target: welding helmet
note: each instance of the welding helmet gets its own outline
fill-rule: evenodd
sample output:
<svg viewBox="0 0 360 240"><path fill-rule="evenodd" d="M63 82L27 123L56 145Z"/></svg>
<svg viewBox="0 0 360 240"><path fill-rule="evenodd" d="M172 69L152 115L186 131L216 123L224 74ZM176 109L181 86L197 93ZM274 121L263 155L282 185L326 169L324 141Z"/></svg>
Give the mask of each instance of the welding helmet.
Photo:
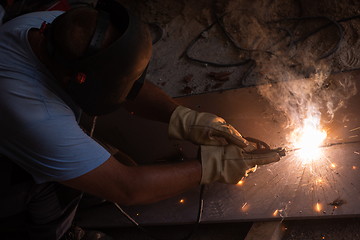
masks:
<svg viewBox="0 0 360 240"><path fill-rule="evenodd" d="M116 110L127 100L134 100L141 88L145 80L146 71L151 56L152 48L151 37L146 25L139 20L129 11L118 2L111 0L99 0L95 8L99 11L97 23L93 37L86 53L81 57L75 61L66 61L56 49L53 44L51 39L52 35L51 31L56 27L56 18L47 32L49 36L49 40L47 40L47 52L62 64L72 69L74 73L72 78L69 83L68 93L72 98L82 109L86 113L91 116L95 116L107 114ZM106 33L107 28L110 22L116 26L123 34L113 43L105 49L100 51L101 45Z"/></svg>

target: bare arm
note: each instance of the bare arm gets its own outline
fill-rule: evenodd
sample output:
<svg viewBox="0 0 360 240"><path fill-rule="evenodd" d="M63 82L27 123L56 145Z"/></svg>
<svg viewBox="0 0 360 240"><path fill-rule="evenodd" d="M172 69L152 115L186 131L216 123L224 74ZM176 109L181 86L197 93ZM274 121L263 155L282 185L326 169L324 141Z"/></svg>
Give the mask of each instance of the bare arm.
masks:
<svg viewBox="0 0 360 240"><path fill-rule="evenodd" d="M145 82L145 83L138 96L134 101L128 101L124 104L124 108L138 116L146 118L152 120L160 121L165 123L169 123L171 115L175 109L178 105L174 100L160 89L149 82Z"/></svg>
<svg viewBox="0 0 360 240"><path fill-rule="evenodd" d="M162 200L176 195L198 186L201 178L201 166L200 161L195 160L184 162L160 165L129 167L122 164L111 156L107 161L95 169L77 178L61 182L60 183L73 188L81 190L94 195L123 205L146 204Z"/></svg>

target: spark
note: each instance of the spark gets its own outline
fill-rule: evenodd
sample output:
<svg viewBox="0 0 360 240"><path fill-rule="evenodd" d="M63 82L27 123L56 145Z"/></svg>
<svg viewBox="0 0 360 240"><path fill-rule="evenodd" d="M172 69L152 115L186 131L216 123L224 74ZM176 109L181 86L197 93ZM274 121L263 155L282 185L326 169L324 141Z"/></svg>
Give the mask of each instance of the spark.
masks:
<svg viewBox="0 0 360 240"><path fill-rule="evenodd" d="M332 168L335 168L337 166L335 164L331 162L329 158L327 157L322 153L321 154L330 164Z"/></svg>
<svg viewBox="0 0 360 240"><path fill-rule="evenodd" d="M276 217L278 212L280 211L276 209L274 213L273 214L274 217Z"/></svg>
<svg viewBox="0 0 360 240"><path fill-rule="evenodd" d="M316 209L319 213L321 211L321 207L319 203L317 203L316 205Z"/></svg>
<svg viewBox="0 0 360 240"><path fill-rule="evenodd" d="M351 167L355 170L356 168L356 166Z"/></svg>
<svg viewBox="0 0 360 240"><path fill-rule="evenodd" d="M184 203L184 199L182 199L181 198L180 203Z"/></svg>
<svg viewBox="0 0 360 240"><path fill-rule="evenodd" d="M309 118L304 121L304 126L295 130L291 135L291 139L293 140L295 148L300 149L298 153L300 158L304 161L314 160L318 159L320 155L320 151L319 147L325 139L327 135L326 131L319 129L318 125L318 121L314 116L313 118Z"/></svg>

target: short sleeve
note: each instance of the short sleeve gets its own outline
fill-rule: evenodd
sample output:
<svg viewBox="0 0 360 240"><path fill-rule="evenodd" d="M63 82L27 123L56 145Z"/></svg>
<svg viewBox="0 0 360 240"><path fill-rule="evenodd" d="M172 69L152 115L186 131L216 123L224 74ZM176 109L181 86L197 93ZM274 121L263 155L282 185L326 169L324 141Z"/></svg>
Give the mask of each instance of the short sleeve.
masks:
<svg viewBox="0 0 360 240"><path fill-rule="evenodd" d="M35 181L39 183L50 181L63 181L75 178L84 174L94 169L106 161L111 156L104 148L82 131L73 117L69 116L47 119L47 120L26 128L7 139L5 148L7 153L6 154L32 175Z"/></svg>

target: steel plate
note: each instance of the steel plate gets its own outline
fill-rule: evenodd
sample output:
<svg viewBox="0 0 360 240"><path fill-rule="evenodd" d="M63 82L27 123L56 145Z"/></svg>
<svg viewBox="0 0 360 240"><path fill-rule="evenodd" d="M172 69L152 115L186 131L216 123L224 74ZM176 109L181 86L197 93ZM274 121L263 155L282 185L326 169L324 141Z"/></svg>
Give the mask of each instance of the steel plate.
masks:
<svg viewBox="0 0 360 240"><path fill-rule="evenodd" d="M296 151L291 151L277 163L259 167L256 172L249 175L241 185L231 185L215 183L206 186L204 196L204 210L202 222L217 222L256 221L282 219L298 219L355 216L360 215L360 130L359 93L348 101L347 107L339 110L332 122L324 125L328 133L327 146L323 147L319 159L307 162L301 161L297 155ZM273 147L287 146L285 135L290 131L284 128L286 118L274 109L267 101L260 96L255 88L243 88L223 92L184 97L176 100L183 105L201 111L212 112L222 117L234 126L245 136L249 136L260 139L268 143ZM178 159L182 156L187 158L196 157L197 147L188 143L177 141L169 141L166 136L167 130L167 125L138 118L121 110L111 115L99 118L96 131L103 139L111 139L117 147L131 156L140 163L150 162L165 159L169 161ZM154 204L128 207L124 207L125 211L141 224L146 225L173 224L181 224L190 223L196 220L198 205L199 187L183 194ZM114 205L106 204L101 206L84 211L78 215L80 225L87 227L116 226L127 226L131 223L117 211ZM358 90L360 87L360 81L356 79ZM353 74L356 78L356 72L347 74Z"/></svg>

